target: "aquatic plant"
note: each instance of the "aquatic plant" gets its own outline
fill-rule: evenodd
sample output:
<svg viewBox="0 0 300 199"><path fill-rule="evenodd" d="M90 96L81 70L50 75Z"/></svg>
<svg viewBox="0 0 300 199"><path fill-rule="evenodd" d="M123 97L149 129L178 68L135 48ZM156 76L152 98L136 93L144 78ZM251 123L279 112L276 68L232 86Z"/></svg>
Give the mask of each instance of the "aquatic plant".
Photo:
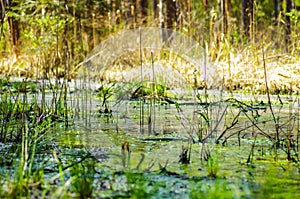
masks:
<svg viewBox="0 0 300 199"><path fill-rule="evenodd" d="M211 182L210 181L206 183L192 184L192 186L190 190L189 191L189 198L192 199L197 199L206 198L210 199L221 198L231 198L240 197L240 195L239 194L234 192L236 190L230 190L226 181L224 181L221 179L216 179L215 181Z"/></svg>
<svg viewBox="0 0 300 199"><path fill-rule="evenodd" d="M100 114L104 114L108 115L111 114L112 110L109 107L109 101L113 96L115 93L115 83L104 85L104 83L102 83L102 85L98 88L97 92L97 96L102 102L101 106L100 104L101 109L99 111Z"/></svg>
<svg viewBox="0 0 300 199"><path fill-rule="evenodd" d="M77 194L79 198L91 198L92 196L94 187L93 186L95 175L95 160L93 159L87 159L86 161L76 164L70 168L70 174L72 178L71 183L71 189Z"/></svg>
<svg viewBox="0 0 300 199"><path fill-rule="evenodd" d="M48 190L44 176L45 164L49 161L50 157L45 158L46 154L55 147L51 143L53 138L52 131L55 125L61 121L68 122L61 118L66 118L65 106L62 101L62 95L51 102L53 106L49 106L49 102L44 97L46 87L41 87L42 98L39 98L38 94L33 92L37 86L32 86L28 87L32 82L27 83L26 79L12 84L8 83L5 88L6 92L1 92L0 113L0 121L2 126L1 130L0 143L4 146L1 157L1 166L14 172L1 174L8 179L4 183L5 187L0 194L10 197L27 197L38 194L38 196L48 194ZM56 86L56 92L60 93L60 88ZM16 85L18 89L15 89Z"/></svg>

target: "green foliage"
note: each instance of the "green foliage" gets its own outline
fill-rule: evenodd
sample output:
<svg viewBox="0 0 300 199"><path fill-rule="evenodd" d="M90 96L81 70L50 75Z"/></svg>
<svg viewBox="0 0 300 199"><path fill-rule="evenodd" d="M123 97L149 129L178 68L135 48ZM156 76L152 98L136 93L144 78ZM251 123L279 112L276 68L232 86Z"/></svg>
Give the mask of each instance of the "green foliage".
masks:
<svg viewBox="0 0 300 199"><path fill-rule="evenodd" d="M112 111L110 110L109 105L109 100L116 94L115 85L114 83L106 85L102 84L98 89L97 92L97 96L102 102L102 103L99 110L100 114L106 114L110 115Z"/></svg>
<svg viewBox="0 0 300 199"><path fill-rule="evenodd" d="M12 181L10 185L11 186L10 191L8 194L9 195L13 198L20 197L27 197L29 193L29 181L28 183L29 178L26 178L23 171L24 167L24 163L23 165L21 161L15 169L14 179Z"/></svg>
<svg viewBox="0 0 300 199"><path fill-rule="evenodd" d="M158 99L162 99L162 98L166 97L166 93L167 87L165 84L144 84L140 86L133 92L133 93L131 97L133 98L137 98L145 96L152 97L154 97Z"/></svg>
<svg viewBox="0 0 300 199"><path fill-rule="evenodd" d="M267 21L272 22L272 18L274 18L274 7L273 2L275 1L269 0L265 0L263 1L256 1L255 4L255 16L257 19L255 20L258 20L263 23L266 23L266 20L269 20Z"/></svg>
<svg viewBox="0 0 300 199"><path fill-rule="evenodd" d="M159 190L159 188L166 186L162 183L156 183L153 185L152 183L150 186L150 181L145 176L145 174L141 173L127 172L126 174L127 184L129 192L129 197L133 199L146 198L151 198L156 196L156 197L160 195Z"/></svg>
<svg viewBox="0 0 300 199"><path fill-rule="evenodd" d="M72 22L65 20L67 19L62 19L56 16L50 16L46 15L46 16L31 18L27 21L28 25L26 29L22 32L24 37L25 41L32 45L30 45L28 50L31 51L38 52L36 51L42 51L46 52L50 50L54 51L56 47L58 41L57 39L57 35L62 32L67 23L71 23Z"/></svg>
<svg viewBox="0 0 300 199"><path fill-rule="evenodd" d="M254 195L258 198L294 198L295 193L298 191L296 187L292 186L290 181L288 180L290 179L294 177L295 176L289 176L290 174L289 173L285 171L285 166L281 166L283 170L279 172L275 169L277 165L271 165L268 167L263 169L264 179L263 177L259 183L260 185L257 189ZM284 190L286 191L282 191L282 189Z"/></svg>
<svg viewBox="0 0 300 199"><path fill-rule="evenodd" d="M0 31L3 31L1 32L0 33L0 50L6 49L9 53L10 48L9 50L8 46L9 48L8 40L6 39L4 34L3 33L3 32L7 32L9 30L9 26L8 22L2 22L4 23L0 24Z"/></svg>
<svg viewBox="0 0 300 199"><path fill-rule="evenodd" d="M43 122L33 128L29 126L25 126L25 128L21 136L21 143L15 146L16 147L15 154L15 158L13 162L14 167L13 178L9 178L11 174L7 174L7 181L6 181L8 188L3 190L3 194L7 197L15 198L24 197L29 197L32 193L34 189L43 190L45 193L48 189L44 185L44 168L43 162L37 162L36 156L36 152L39 151L44 150L44 146L41 137L44 135L42 135L48 127L48 122ZM40 142L37 141L40 140Z"/></svg>
<svg viewBox="0 0 300 199"><path fill-rule="evenodd" d="M9 137L9 141L18 142L20 141L25 127L25 131L28 132L28 136L31 138L36 136L36 130L40 130L38 133L42 134L46 132L50 126L52 126L60 117L64 116L65 112L65 108L63 104L63 100L59 100L56 104L54 104L53 108L43 109L34 98L30 103L27 99L27 92L36 90L36 86L32 84L24 82L19 83L15 83L10 86L6 87L7 92L2 94L0 104L0 121L3 128L1 127L0 142L6 142ZM6 93L9 92L10 94Z"/></svg>
<svg viewBox="0 0 300 199"><path fill-rule="evenodd" d="M207 168L208 176L211 177L216 178L217 176L217 175L219 168L218 158L216 157L214 157L211 155L210 154L207 160Z"/></svg>
<svg viewBox="0 0 300 199"><path fill-rule="evenodd" d="M193 185L190 191L189 192L189 198L192 199L199 199L203 198L212 199L218 199L235 198L235 193L226 186L228 186L226 181L219 179L214 180L216 181L211 181L203 183L200 183L196 185ZM237 197L239 198L240 197L237 193Z"/></svg>
<svg viewBox="0 0 300 199"><path fill-rule="evenodd" d="M149 196L147 192L147 182L143 175L139 174L129 173L126 174L127 181L128 187L129 185L130 194L130 198L137 198L135 199L142 198L147 198L147 196Z"/></svg>
<svg viewBox="0 0 300 199"><path fill-rule="evenodd" d="M90 198L92 197L93 189L93 183L95 176L95 161L93 160L90 160L83 162L75 165L71 168L70 173L73 178L72 183L71 181L72 190L77 194L79 198Z"/></svg>
<svg viewBox="0 0 300 199"><path fill-rule="evenodd" d="M165 96L165 92L167 88L167 86L163 84L156 84L155 87L156 94L159 96Z"/></svg>
<svg viewBox="0 0 300 199"><path fill-rule="evenodd" d="M38 91L36 83L32 82L23 81L21 82L13 82L11 86L12 88L11 92L30 92L34 93Z"/></svg>

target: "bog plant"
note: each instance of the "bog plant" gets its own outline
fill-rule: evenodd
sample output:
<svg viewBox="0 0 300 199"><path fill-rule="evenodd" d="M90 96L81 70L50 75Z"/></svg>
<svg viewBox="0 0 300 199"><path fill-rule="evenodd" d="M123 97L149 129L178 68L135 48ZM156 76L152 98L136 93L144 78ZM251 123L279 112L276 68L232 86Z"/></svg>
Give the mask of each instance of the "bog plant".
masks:
<svg viewBox="0 0 300 199"><path fill-rule="evenodd" d="M76 194L80 198L90 198L92 197L93 189L94 189L93 184L95 176L95 160L93 159L88 159L84 162L82 162L75 165L71 167L70 172L71 177L73 177L71 183L71 188Z"/></svg>
<svg viewBox="0 0 300 199"><path fill-rule="evenodd" d="M112 112L112 111L109 106L109 102L115 93L115 83L109 84L107 84L107 85L102 82L102 85L98 88L97 92L97 96L102 102L100 106L100 111L99 109L100 114L108 114Z"/></svg>
<svg viewBox="0 0 300 199"><path fill-rule="evenodd" d="M45 163L51 160L40 160L37 152L51 152L56 165L49 169L57 173L54 184L63 186L56 192L60 196L69 191L81 198L88 198L94 195L95 165L94 159L83 161L61 159L62 151L48 140L48 135L57 122L64 122L59 125L68 127L68 115L72 110L68 109L67 96L67 81L72 77L73 67L83 60L89 51L98 44L98 38L103 39L102 30L106 34L126 27L134 28L138 25L116 21L121 20L126 9L114 10L117 4L106 5L105 1L90 1L91 4L69 1L63 3L59 1L48 1L36 3L32 1L19 1L21 5L9 10L8 17L12 17L22 23L20 43L24 46L20 51L21 55L12 55L12 60L1 62L1 67L7 67L2 72L11 75L20 75L35 76L44 80L56 76L55 85L51 84L51 104L45 101L45 90L41 89L42 97L41 101L35 96L28 95L39 90L37 86L26 81L12 83L7 80L0 80L0 122L1 126L0 139L1 144L12 144L2 157L1 164L14 172L7 175L6 183L0 187L0 197L32 197L32 190L37 187L50 195L49 187L45 187ZM190 155L193 144L226 144L236 137L239 146L245 137L253 141L250 154L245 162L255 164L256 139L268 140L273 150L277 162L279 150L284 150L289 161L299 164L299 124L296 128L296 121L299 121L299 115L293 114L292 108L288 117L283 119L274 109L269 94L281 92L299 92L298 77L297 79L299 60L296 52L299 48L299 23L297 10L284 14L291 19L292 25L289 49L285 51L283 42L286 20L278 17L279 24L273 29L267 28L257 29L263 24L270 19L265 2L257 2L254 12L253 31L248 39L239 29L237 5L232 12L233 16L226 16L221 13L216 3L201 9L202 4L196 2L179 15L184 17L184 24L179 20L176 29L203 44L209 43L205 58L218 62L217 69L223 78L222 88L228 88L229 91L242 89L254 92L266 92L269 98L266 106L262 104L262 109L251 102L243 102L233 98L220 100L216 102L208 101L205 93L205 100L194 98L193 122L181 115L177 118L180 122L185 119L184 127L192 144L188 147L183 147L179 163L190 164ZM215 182L215 186L201 186L200 190L207 189L197 194L197 189L191 189L190 198L206 198L232 197L232 193L228 191L226 183L219 181L219 156L204 148L204 152L200 155L206 167L206 177ZM160 187L156 186L150 191L148 187L149 183L143 174L132 172L130 161L131 150L124 142L120 157L128 183L128 197L141 198L152 196ZM144 99L158 99L173 103L166 95L167 85L153 81L152 83L136 83L137 88L132 94L131 98L140 98L143 106ZM100 112L109 114L111 110L110 103L117 91L114 83L100 86L97 95L101 101ZM1 44L4 58L8 49L12 51L12 47L6 47L10 39L8 35L4 37L1 32ZM147 51L141 45L140 60L134 57L128 62L143 65L142 51ZM180 177L177 173L167 171L167 162L164 168L160 166L161 174ZM113 61L125 64L128 56L122 56ZM139 170L146 157L143 154L135 169ZM6 21L1 28L8 34L10 27ZM136 23L135 7L131 5L130 10ZM175 105L180 113L185 107L176 102ZM272 118L265 117L267 109L271 110ZM172 56L160 55L160 59L168 60ZM60 78L64 79L64 86L58 83ZM174 65L178 64L178 71L181 67L180 62L175 61ZM272 181L266 181L264 185L269 186ZM273 76L266 78L268 73L272 73ZM180 4L184 1L178 1L182 8L186 5ZM190 41L182 41L184 46ZM155 117L149 117L153 123ZM149 171L154 164L144 171ZM183 73L190 74L189 69ZM145 113L141 111L141 119ZM195 92L198 86L195 82ZM227 18L229 23L222 20ZM269 192L269 188L263 191Z"/></svg>
<svg viewBox="0 0 300 199"><path fill-rule="evenodd" d="M31 82L22 81L20 82L10 82L2 81L2 85L6 87L0 87L6 91L1 93L0 110L0 120L2 128L1 127L0 140L1 146L5 146L2 150L4 155L1 159L1 163L4 168L13 170L13 173L3 174L7 179L5 182L5 187L0 194L14 198L19 197L30 197L35 191L32 190L40 189L47 192L44 182L44 165L48 160L43 159L43 157L36 153L45 153L48 151L53 149L51 144L53 137L51 134L52 130L57 123L63 121L58 118L64 118L64 112L56 111L57 103L59 101L53 101L53 105L51 108L42 96L39 101L34 92L37 87ZM45 93L45 89L40 92Z"/></svg>

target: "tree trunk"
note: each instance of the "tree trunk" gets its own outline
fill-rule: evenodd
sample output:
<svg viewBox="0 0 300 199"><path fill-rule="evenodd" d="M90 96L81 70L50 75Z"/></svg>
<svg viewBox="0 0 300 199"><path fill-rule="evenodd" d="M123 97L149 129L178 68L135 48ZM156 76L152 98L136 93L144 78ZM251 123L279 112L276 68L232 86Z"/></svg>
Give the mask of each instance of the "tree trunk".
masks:
<svg viewBox="0 0 300 199"><path fill-rule="evenodd" d="M209 1L207 0L203 0L203 5L206 11L208 11L209 5Z"/></svg>
<svg viewBox="0 0 300 199"><path fill-rule="evenodd" d="M20 36L19 23L18 19L14 18L16 17L9 16L8 18L9 28L10 26L11 42L12 50L17 56L19 51L19 49L18 51L19 45L19 40ZM7 1L8 9L13 12L14 12L14 8L15 8L19 5L14 1Z"/></svg>
<svg viewBox="0 0 300 199"><path fill-rule="evenodd" d="M166 17L167 19L166 24L166 28L171 29L172 29L174 24L177 20L177 10L176 1L170 0L166 0Z"/></svg>
<svg viewBox="0 0 300 199"><path fill-rule="evenodd" d="M166 46L169 46L172 39L172 32L171 30L169 31L168 29L173 29L174 25L174 24L177 20L177 9L176 2L172 0L159 0L159 17L160 25L162 33L162 39Z"/></svg>
<svg viewBox="0 0 300 199"><path fill-rule="evenodd" d="M160 28L164 28L164 19L165 21L164 16L164 11L163 13L164 7L163 0L159 0L158 7L159 8L158 11L159 22L159 26Z"/></svg>
<svg viewBox="0 0 300 199"><path fill-rule="evenodd" d="M124 19L129 27L129 28L133 28L135 20L134 18L135 16L135 2L134 4L133 0L124 0L121 2L122 6L122 15Z"/></svg>
<svg viewBox="0 0 300 199"><path fill-rule="evenodd" d="M274 19L275 25L277 25L277 22L280 9L279 2L279 0L273 0L274 2L274 13L275 21Z"/></svg>
<svg viewBox="0 0 300 199"><path fill-rule="evenodd" d="M5 16L6 8L5 10L6 4L6 0L0 0L0 20L1 26L3 24Z"/></svg>
<svg viewBox="0 0 300 199"><path fill-rule="evenodd" d="M155 21L158 17L158 0L153 0L153 6L152 4L153 8L152 6L153 13L153 17Z"/></svg>
<svg viewBox="0 0 300 199"><path fill-rule="evenodd" d="M251 35L252 26L253 20L253 0L242 0L242 13L243 27L244 35L248 37Z"/></svg>
<svg viewBox="0 0 300 199"><path fill-rule="evenodd" d="M146 21L147 17L148 5L148 1L146 0L137 0L137 4L136 2L137 8L137 15L139 24L144 25L142 24L146 24L147 20Z"/></svg>
<svg viewBox="0 0 300 199"><path fill-rule="evenodd" d="M286 0L286 9L285 16L286 20L285 35L285 41L287 46L287 48L290 43L291 39L290 36L291 38L291 22L289 13L292 11L292 0Z"/></svg>
<svg viewBox="0 0 300 199"><path fill-rule="evenodd" d="M0 0L0 40L2 39L3 33L3 26L5 17L6 9L6 0Z"/></svg>

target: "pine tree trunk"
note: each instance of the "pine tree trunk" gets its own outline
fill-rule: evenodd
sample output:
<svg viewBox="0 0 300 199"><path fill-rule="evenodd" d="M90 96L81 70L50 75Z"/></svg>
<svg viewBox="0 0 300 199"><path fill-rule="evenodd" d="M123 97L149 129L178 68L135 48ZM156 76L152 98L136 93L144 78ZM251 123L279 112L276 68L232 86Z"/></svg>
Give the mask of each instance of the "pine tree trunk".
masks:
<svg viewBox="0 0 300 199"><path fill-rule="evenodd" d="M274 14L275 20L274 21L276 26L277 24L277 22L280 9L278 0L273 0L274 2Z"/></svg>
<svg viewBox="0 0 300 199"><path fill-rule="evenodd" d="M158 17L158 0L153 0L153 6L152 4L153 8L152 6L153 13L153 17L155 21Z"/></svg>
<svg viewBox="0 0 300 199"><path fill-rule="evenodd" d="M11 43L13 54L14 52L17 56L19 51L19 49L18 51L19 45L20 32L19 27L19 21L14 17L10 17L12 16L8 17L8 21L10 30L11 38ZM9 10L13 11L15 9L12 9L18 6L18 4L14 1L7 1L7 4L9 8Z"/></svg>
<svg viewBox="0 0 300 199"><path fill-rule="evenodd" d="M285 35L285 40L287 48L290 43L291 39L290 36L291 38L291 22L289 13L292 11L292 0L286 0L286 11L285 16L286 20Z"/></svg>
<svg viewBox="0 0 300 199"><path fill-rule="evenodd" d="M209 0L203 0L203 5L206 11L208 11L209 5Z"/></svg>
<svg viewBox="0 0 300 199"><path fill-rule="evenodd" d="M248 37L251 35L251 28L253 20L253 0L242 0L242 11L243 29L244 35Z"/></svg>
<svg viewBox="0 0 300 199"><path fill-rule="evenodd" d="M142 24L146 24L147 20L146 21L147 15L148 5L148 1L146 0L137 0L137 12L138 20L139 24L144 25Z"/></svg>
<svg viewBox="0 0 300 199"><path fill-rule="evenodd" d="M177 20L177 15L176 2L172 0L166 0L166 13L167 11L166 15L167 19L166 24L166 28L171 29L172 29L174 24Z"/></svg>
<svg viewBox="0 0 300 199"><path fill-rule="evenodd" d="M135 13L135 3L133 3L133 0L124 0L121 2L122 6L122 14L124 19L129 27L129 28L133 28L135 20L134 21Z"/></svg>

